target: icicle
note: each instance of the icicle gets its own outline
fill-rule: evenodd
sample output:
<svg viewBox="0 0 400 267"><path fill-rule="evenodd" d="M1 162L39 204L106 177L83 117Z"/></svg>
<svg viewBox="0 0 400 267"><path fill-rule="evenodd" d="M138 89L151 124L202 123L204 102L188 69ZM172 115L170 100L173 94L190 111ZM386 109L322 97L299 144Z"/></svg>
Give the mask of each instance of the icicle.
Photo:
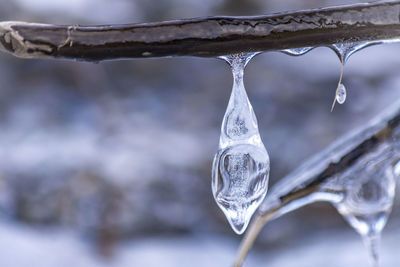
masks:
<svg viewBox="0 0 400 267"><path fill-rule="evenodd" d="M215 200L226 216L234 231L238 234L242 234L245 230L253 214L265 197L268 187L270 163L268 154L261 140L258 129L257 121L252 107L248 99L243 82L243 74L245 66L248 62L255 54L250 54L242 53L233 55L221 57L222 59L226 60L231 67L234 79L232 91L227 109L222 122L219 149L214 159L212 174L212 189Z"/></svg>
<svg viewBox="0 0 400 267"><path fill-rule="evenodd" d="M381 41L364 41L360 42L348 42L332 44L333 45L327 46L330 48L336 53L339 58L341 62L346 63L350 56L356 52L357 52L367 47L374 45L380 44L383 42Z"/></svg>
<svg viewBox="0 0 400 267"><path fill-rule="evenodd" d="M372 158L368 161L364 161L356 164L356 168L341 178L345 190L343 195L344 197L342 201L336 204L338 211L355 230L362 236L363 240L369 251L374 267L378 267L380 234L386 223L392 208L395 191L395 179L392 165L393 155L389 147L389 152L385 151Z"/></svg>
<svg viewBox="0 0 400 267"><path fill-rule="evenodd" d="M341 83L343 74L343 69L345 64L351 55L367 47L378 44L382 44L382 41L363 41L361 42L350 42L338 43L327 46L330 48L337 54L341 63L341 68L339 81L335 93L335 97L331 108L331 112L333 111L336 101L340 104L344 103L346 99L346 90L345 86Z"/></svg>
<svg viewBox="0 0 400 267"><path fill-rule="evenodd" d="M362 235L362 238L365 245L370 255L370 259L373 267L379 267L379 252L380 246L381 234L379 233L372 233L370 234Z"/></svg>
<svg viewBox="0 0 400 267"><path fill-rule="evenodd" d="M353 211L346 213L342 208L342 214L349 223L361 236L370 256L371 262L373 263L373 267L378 267L380 239L381 233L387 221L388 215L390 214L390 210L379 212L375 214L371 214L367 215L363 214L358 214Z"/></svg>
<svg viewBox="0 0 400 267"><path fill-rule="evenodd" d="M301 47L299 48L294 48L281 50L281 52L292 56L298 56L303 55L310 51L316 47Z"/></svg>
<svg viewBox="0 0 400 267"><path fill-rule="evenodd" d="M345 86L342 84L342 80L344 67L344 61L342 56L341 61L341 66L340 75L337 87L335 92L335 96L331 107L331 113L333 110L336 102L338 102L339 104L343 104L345 102L347 94Z"/></svg>

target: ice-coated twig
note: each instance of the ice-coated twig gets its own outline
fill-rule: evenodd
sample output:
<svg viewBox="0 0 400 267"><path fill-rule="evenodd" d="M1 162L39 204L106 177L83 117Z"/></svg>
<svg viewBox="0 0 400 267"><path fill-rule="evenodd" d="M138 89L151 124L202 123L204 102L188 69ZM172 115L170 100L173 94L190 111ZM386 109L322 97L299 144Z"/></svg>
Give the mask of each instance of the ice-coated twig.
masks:
<svg viewBox="0 0 400 267"><path fill-rule="evenodd" d="M335 104L337 100L337 94L338 96L340 86L342 82L343 73L344 69L344 62L342 58L341 59L341 64L340 75L337 87L335 91L335 96L332 104L331 109L330 111L332 112L335 106Z"/></svg>
<svg viewBox="0 0 400 267"><path fill-rule="evenodd" d="M336 177L353 166L356 162L380 149L388 147L398 151L400 132L400 102L398 102L390 108L382 113L368 124L362 128L357 130L342 138L301 166L296 170L282 179L271 188L264 202L256 215L241 243L234 266L238 267L241 266L259 233L266 223L284 214L316 201L322 201L327 200L335 202L332 198L334 192L327 192L325 186ZM399 160L397 152L393 161ZM335 190L331 188L328 190Z"/></svg>
<svg viewBox="0 0 400 267"><path fill-rule="evenodd" d="M262 16L242 17L211 17L141 24L89 26L68 25L60 26L46 24L6 21L0 23L0 50L8 52L18 57L29 58L59 58L92 61L111 60L125 58L140 58L174 56L189 56L212 57L237 53L274 50L282 50L300 47L312 47L328 45L336 43L396 39L400 37L400 1L390 1L361 4L337 7L290 12Z"/></svg>

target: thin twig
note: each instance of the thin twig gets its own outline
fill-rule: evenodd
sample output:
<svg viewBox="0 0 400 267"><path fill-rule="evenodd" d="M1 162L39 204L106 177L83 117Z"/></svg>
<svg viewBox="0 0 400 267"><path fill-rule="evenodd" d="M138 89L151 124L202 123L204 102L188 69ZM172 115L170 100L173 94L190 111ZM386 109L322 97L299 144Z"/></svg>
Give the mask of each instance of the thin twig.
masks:
<svg viewBox="0 0 400 267"><path fill-rule="evenodd" d="M400 0L389 2L380 2L276 14L263 16L243 17L212 17L153 23L121 25L87 26L62 26L12 21L0 22L0 50L8 52L16 56L26 58L61 58L88 61L96 61L126 58L140 58L174 56L189 56L212 57L242 52L248 52L289 49L299 47L314 47L349 41L354 42L369 40L386 40L400 37Z"/></svg>
<svg viewBox="0 0 400 267"><path fill-rule="evenodd" d="M252 222L241 243L240 247L238 251L237 258L234 264L234 267L240 267L243 263L247 255L259 234L262 229L263 229L264 225L274 217L274 212L269 212L271 213L266 214L263 216L259 216L255 218Z"/></svg>

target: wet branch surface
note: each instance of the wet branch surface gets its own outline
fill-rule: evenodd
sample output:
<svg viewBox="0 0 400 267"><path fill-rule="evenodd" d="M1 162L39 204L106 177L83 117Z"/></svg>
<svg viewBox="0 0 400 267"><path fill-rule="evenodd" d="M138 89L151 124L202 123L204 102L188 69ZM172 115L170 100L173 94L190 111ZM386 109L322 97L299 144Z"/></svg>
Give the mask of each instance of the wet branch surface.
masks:
<svg viewBox="0 0 400 267"><path fill-rule="evenodd" d="M312 195L320 190L326 182L332 178L350 168L360 159L384 146L398 147L397 143L400 137L400 102L398 102L381 114L367 125L357 130L342 138L301 166L296 170L282 179L279 183L271 188L263 204L259 210L242 241L234 267L240 267L258 235L266 223L288 212L313 202ZM303 203L297 207L290 206L293 202L302 199ZM400 160L393 157L393 161Z"/></svg>
<svg viewBox="0 0 400 267"><path fill-rule="evenodd" d="M59 26L53 25L10 21L0 22L0 50L8 52L18 57L29 58L59 58L92 61L139 58L175 56L188 56L211 57L242 52L277 50L310 46L320 46L349 41L359 41L392 39L400 37L400 1L393 1L309 10L261 16L245 17L212 17L143 24L91 26Z"/></svg>

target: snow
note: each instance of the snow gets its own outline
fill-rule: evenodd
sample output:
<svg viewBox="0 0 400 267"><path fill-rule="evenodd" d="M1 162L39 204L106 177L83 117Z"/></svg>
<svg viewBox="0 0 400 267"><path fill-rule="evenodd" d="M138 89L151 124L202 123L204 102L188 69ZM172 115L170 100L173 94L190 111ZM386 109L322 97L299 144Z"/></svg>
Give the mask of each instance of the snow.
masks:
<svg viewBox="0 0 400 267"><path fill-rule="evenodd" d="M114 267L144 266L149 267L156 267L160 266L169 267L201 267L206 266L211 267L232 266L239 240L216 235L196 235L177 237L153 237L141 238L121 243L117 249L115 255L109 259L102 258L95 253L88 244L75 233L62 229L44 230L13 223L0 221L0 265L4 267L30 267L34 266L47 267L101 267L105 266ZM244 267L259 266L277 267L288 266L299 267L322 266L326 267L349 266L369 266L367 251L363 246L360 238L354 233L349 231L341 232L326 230L317 234L312 234L305 240L292 240L286 244L252 251L246 261ZM382 242L382 267L398 267L397 250L400 230L393 229L389 232L384 232L384 238Z"/></svg>

